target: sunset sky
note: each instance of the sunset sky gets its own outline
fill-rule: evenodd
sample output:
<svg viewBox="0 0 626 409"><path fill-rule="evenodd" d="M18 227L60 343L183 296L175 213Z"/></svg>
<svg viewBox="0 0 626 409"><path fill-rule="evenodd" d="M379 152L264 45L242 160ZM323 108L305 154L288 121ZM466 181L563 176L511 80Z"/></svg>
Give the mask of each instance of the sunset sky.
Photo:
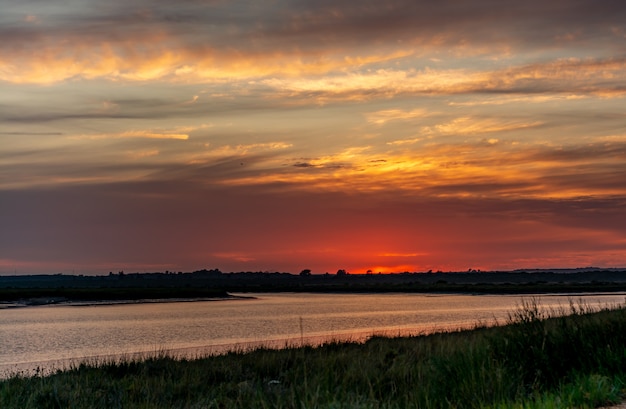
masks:
<svg viewBox="0 0 626 409"><path fill-rule="evenodd" d="M402 271L576 267L626 267L626 3L622 0L476 0L408 0L102 1L0 0L0 274L49 273L99 274L114 271L189 271L204 268L238 271L336 272L340 267L354 273Z"/></svg>

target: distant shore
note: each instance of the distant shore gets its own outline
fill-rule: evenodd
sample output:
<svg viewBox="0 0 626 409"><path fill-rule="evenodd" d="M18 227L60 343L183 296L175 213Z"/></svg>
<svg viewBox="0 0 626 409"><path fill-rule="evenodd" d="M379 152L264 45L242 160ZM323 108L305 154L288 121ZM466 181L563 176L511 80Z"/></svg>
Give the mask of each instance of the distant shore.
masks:
<svg viewBox="0 0 626 409"><path fill-rule="evenodd" d="M166 298L132 299L117 299L113 300L105 299L84 301L86 300L74 300L62 297L52 298L33 298L16 301L0 301L0 309L28 307L36 306L53 305L82 306L114 305L135 304L165 303L182 302L224 301L231 300L253 299L255 297L239 296L229 294L225 296L213 297L181 298L171 297Z"/></svg>

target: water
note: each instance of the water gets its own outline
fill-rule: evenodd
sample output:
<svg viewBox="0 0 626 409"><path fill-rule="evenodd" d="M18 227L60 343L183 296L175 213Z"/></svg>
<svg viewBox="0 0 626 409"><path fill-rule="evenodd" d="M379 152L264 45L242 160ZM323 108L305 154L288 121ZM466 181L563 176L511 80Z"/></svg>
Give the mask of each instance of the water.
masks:
<svg viewBox="0 0 626 409"><path fill-rule="evenodd" d="M178 356L194 356L262 345L277 347L304 343L313 344L331 340L362 340L373 335L403 335L472 327L478 323L490 325L505 322L508 315L520 305L522 298L517 296L389 294L245 294L256 298L213 301L78 306L74 305L57 305L4 309L0 310L0 374L5 375L19 371L28 375L38 368L48 371L87 359L152 354L166 350ZM535 296L546 309L569 309L569 300L582 300L590 306L605 306L625 303L625 293L616 294L571 296L549 295Z"/></svg>

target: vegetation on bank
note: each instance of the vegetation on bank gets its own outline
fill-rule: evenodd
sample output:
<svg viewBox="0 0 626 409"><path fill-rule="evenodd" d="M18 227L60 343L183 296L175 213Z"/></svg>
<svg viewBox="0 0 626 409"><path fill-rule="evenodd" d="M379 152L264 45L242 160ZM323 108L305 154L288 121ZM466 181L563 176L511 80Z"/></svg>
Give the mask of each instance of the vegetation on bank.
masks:
<svg viewBox="0 0 626 409"><path fill-rule="evenodd" d="M7 408L366 408L590 408L618 401L623 397L626 380L626 307L595 311L583 305L571 305L568 316L544 313L532 299L510 315L507 325L448 333L396 338L374 337L364 343L330 343L317 347L288 347L282 350L260 349L188 360L159 355L144 360L124 359L117 361L88 363L48 376L16 376L0 382L0 407Z"/></svg>
<svg viewBox="0 0 626 409"><path fill-rule="evenodd" d="M54 304L72 301L82 302L103 301L128 301L198 299L224 299L233 298L231 292L244 293L283 292L332 293L396 293L453 294L537 294L558 293L562 294L626 292L626 284L613 283L579 284L558 285L554 284L449 284L441 283L429 285L383 285L361 286L345 285L306 287L258 287L254 288L244 287L231 287L227 289L200 287L111 287L89 288L0 288L0 303L20 303L26 305Z"/></svg>
<svg viewBox="0 0 626 409"><path fill-rule="evenodd" d="M480 272L474 271L459 273L405 273L352 275L342 270L335 274L311 274L309 270L304 270L301 274L257 272L223 273L218 270L201 270L190 273L112 273L102 276L66 275L0 276L0 302L45 303L46 299L52 302L59 300L80 301L111 300L135 300L148 299L225 297L228 293L267 292L363 293L368 292L509 294L616 292L626 291L626 270L594 270L564 273L551 271L529 272Z"/></svg>

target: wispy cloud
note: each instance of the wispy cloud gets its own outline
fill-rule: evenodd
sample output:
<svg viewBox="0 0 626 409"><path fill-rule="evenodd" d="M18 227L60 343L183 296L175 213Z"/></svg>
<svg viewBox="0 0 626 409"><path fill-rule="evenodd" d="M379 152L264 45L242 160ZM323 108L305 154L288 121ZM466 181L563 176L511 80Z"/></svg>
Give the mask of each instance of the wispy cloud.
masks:
<svg viewBox="0 0 626 409"><path fill-rule="evenodd" d="M224 253L215 253L212 255L220 259L225 259L232 260L240 262L248 262L253 261L256 259L255 258L245 253L235 252L228 252Z"/></svg>
<svg viewBox="0 0 626 409"><path fill-rule="evenodd" d="M495 70L489 69L482 71L463 69L452 70L428 68L421 70L380 70L373 72L326 76L320 78L304 79L285 78L264 80L262 83L288 95L294 96L303 95L313 99L319 103L326 103L334 100L355 101L365 101L377 98L389 98L395 96L418 94L434 95L481 94L501 93L508 94L563 94L570 99L591 95L607 98L624 96L626 91L623 84L626 79L626 60L558 60L542 64L525 65ZM534 97L536 101L541 101L540 97Z"/></svg>
<svg viewBox="0 0 626 409"><path fill-rule="evenodd" d="M458 117L449 122L440 124L430 127L422 127L421 132L425 135L439 134L446 135L473 135L487 133L499 133L526 129L541 126L542 122L538 121L528 122L516 120L500 120L489 118Z"/></svg>
<svg viewBox="0 0 626 409"><path fill-rule="evenodd" d="M203 125L198 127L190 126L179 127L172 129L133 130L131 130L116 133L96 134L86 134L69 136L68 139L83 140L95 140L108 139L131 138L164 139L187 140L189 139L189 134L194 131L200 129L205 129L209 127L209 125Z"/></svg>
<svg viewBox="0 0 626 409"><path fill-rule="evenodd" d="M156 132L144 131L128 131L117 135L118 137L125 138L143 138L166 139L175 139L186 140L189 138L189 134L178 133Z"/></svg>
<svg viewBox="0 0 626 409"><path fill-rule="evenodd" d="M431 115L431 113L425 109L418 108L408 111L400 109L391 109L374 112L366 114L366 118L368 122L377 125L383 125L389 121L402 120L408 120L418 118L422 118Z"/></svg>
<svg viewBox="0 0 626 409"><path fill-rule="evenodd" d="M150 150L128 151L126 154L129 158L134 159L139 159L151 157L156 156L160 153L158 149L150 149Z"/></svg>

